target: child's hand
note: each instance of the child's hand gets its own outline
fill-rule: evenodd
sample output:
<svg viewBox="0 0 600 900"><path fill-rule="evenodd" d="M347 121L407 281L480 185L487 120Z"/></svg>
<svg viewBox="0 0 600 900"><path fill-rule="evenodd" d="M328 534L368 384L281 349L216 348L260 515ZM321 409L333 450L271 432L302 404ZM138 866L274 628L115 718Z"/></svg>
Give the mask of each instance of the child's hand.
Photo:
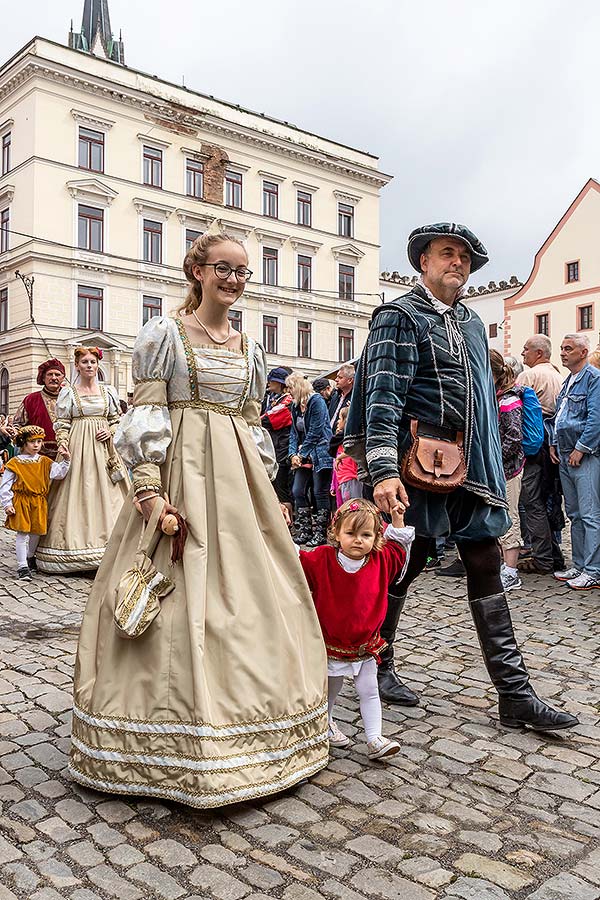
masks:
<svg viewBox="0 0 600 900"><path fill-rule="evenodd" d="M399 503L391 509L391 523L393 527L398 528L404 528L404 518L405 506L401 503Z"/></svg>
<svg viewBox="0 0 600 900"><path fill-rule="evenodd" d="M10 516L15 515L15 508L12 506L7 506L9 507L5 507L5 512L7 516Z"/></svg>
<svg viewBox="0 0 600 900"><path fill-rule="evenodd" d="M65 449L64 449L60 452L59 456L60 455L64 461L70 461L71 457L69 450Z"/></svg>
<svg viewBox="0 0 600 900"><path fill-rule="evenodd" d="M290 513L288 508L285 504L281 503L279 505L285 521L286 525L291 526L292 524Z"/></svg>

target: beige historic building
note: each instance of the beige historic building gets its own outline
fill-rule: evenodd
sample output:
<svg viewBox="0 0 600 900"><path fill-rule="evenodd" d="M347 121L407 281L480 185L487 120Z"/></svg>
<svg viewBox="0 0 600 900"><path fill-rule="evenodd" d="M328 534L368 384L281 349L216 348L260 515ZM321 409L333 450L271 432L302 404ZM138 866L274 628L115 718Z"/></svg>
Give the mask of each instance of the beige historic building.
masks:
<svg viewBox="0 0 600 900"><path fill-rule="evenodd" d="M147 317L176 308L186 295L181 266L186 247L201 232L223 229L246 242L253 278L234 310L234 325L264 342L270 361L314 374L354 355L364 342L371 310L379 301L379 194L390 178L378 171L378 158L292 126L125 67L123 43L112 38L106 0L85 0L82 31L69 36L69 48L36 36L0 68L0 143L2 150L0 186L0 412L12 410L34 384L38 363L52 354L67 362L74 344L92 344L104 347L103 376L115 385L123 398L131 386L131 351L136 334ZM17 272L35 280L32 306Z"/></svg>
<svg viewBox="0 0 600 900"><path fill-rule="evenodd" d="M476 287L472 284L468 288L465 303L479 315L485 325L488 336L489 347L504 353L504 347L505 301L519 289L521 283L513 274L508 281L503 280L498 283L491 281L487 284ZM387 302L408 292L418 279L416 275L411 276L401 275L397 271L380 273L380 290L382 301Z"/></svg>
<svg viewBox="0 0 600 900"><path fill-rule="evenodd" d="M588 334L593 348L599 340L600 318L600 255L598 251L598 236L600 232L600 182L590 178L536 254L532 271L524 286L506 302L505 346L509 352L519 354L526 339L536 333L549 335L553 345L553 362L560 367L559 347L564 334L579 332Z"/></svg>

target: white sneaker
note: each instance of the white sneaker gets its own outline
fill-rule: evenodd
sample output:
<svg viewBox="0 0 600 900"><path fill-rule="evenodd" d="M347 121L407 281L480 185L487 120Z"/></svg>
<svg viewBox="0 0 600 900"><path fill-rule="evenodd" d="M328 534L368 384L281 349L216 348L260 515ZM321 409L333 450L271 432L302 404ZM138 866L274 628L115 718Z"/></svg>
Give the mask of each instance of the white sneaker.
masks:
<svg viewBox="0 0 600 900"><path fill-rule="evenodd" d="M522 586L522 582L518 575L519 574L512 574L506 568L500 571L500 576L504 592L519 588Z"/></svg>
<svg viewBox="0 0 600 900"><path fill-rule="evenodd" d="M339 748L346 747L350 744L350 739L348 736L344 735L335 722L331 721L329 724L328 733L329 742L330 746Z"/></svg>
<svg viewBox="0 0 600 900"><path fill-rule="evenodd" d="M576 578L581 575L581 571L574 567L572 567L565 570L561 571L554 572L554 578L560 581L568 581Z"/></svg>
<svg viewBox="0 0 600 900"><path fill-rule="evenodd" d="M378 736L372 741L367 743L367 754L369 759L382 759L396 754L400 749L400 744L396 741L390 740L382 736Z"/></svg>
<svg viewBox="0 0 600 900"><path fill-rule="evenodd" d="M571 579L566 582L569 587L576 590L589 590L595 588L600 588L600 580L595 578L587 573L583 572L576 577Z"/></svg>

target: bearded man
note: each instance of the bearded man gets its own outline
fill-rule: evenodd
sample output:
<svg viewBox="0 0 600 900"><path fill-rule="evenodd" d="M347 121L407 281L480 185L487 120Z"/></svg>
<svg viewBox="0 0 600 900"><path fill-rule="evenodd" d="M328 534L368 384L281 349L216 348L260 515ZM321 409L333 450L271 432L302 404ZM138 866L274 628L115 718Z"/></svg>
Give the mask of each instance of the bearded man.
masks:
<svg viewBox="0 0 600 900"><path fill-rule="evenodd" d="M389 591L387 617L380 630L389 647L382 652L378 676L380 695L390 702L413 706L419 699L400 682L393 667L393 641L408 587L423 569L437 537L452 537L465 567L469 605L490 679L499 694L499 720L504 726L552 730L577 726L577 717L551 708L536 696L515 638L510 613L500 577L501 560L497 540L510 528L498 427L498 414L485 327L477 315L461 302L468 276L488 262L487 250L475 235L462 224L440 223L416 228L408 238L408 258L421 277L409 293L376 309L356 376L344 442L345 450L356 459L374 489L374 501L385 514L400 502L406 506L405 521L417 531L408 566L401 581ZM439 491L446 460L459 460L461 451L465 459L449 470L460 473ZM416 456L428 468L419 470L413 463L418 446L430 447L430 456Z"/></svg>
<svg viewBox="0 0 600 900"><path fill-rule="evenodd" d="M34 425L43 429L46 435L43 448L40 452L53 460L57 457L57 446L54 425L56 417L56 402L65 378L65 367L60 360L54 358L45 361L38 367L37 384L42 386L42 390L32 392L25 397L16 416L16 422L19 426Z"/></svg>

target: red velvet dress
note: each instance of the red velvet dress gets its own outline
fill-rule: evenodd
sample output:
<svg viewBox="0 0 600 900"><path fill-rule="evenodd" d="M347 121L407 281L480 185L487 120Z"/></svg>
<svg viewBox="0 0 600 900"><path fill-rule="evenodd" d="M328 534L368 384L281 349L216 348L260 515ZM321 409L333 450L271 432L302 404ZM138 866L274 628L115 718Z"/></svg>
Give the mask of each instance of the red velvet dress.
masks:
<svg viewBox="0 0 600 900"><path fill-rule="evenodd" d="M300 560L312 594L325 642L328 657L345 661L360 661L372 656L376 657L386 645L379 632L386 614L388 586L401 574L407 555L406 549L397 541L389 539L381 551L372 553L367 562L355 573L346 572L337 559L337 551L331 546L321 546L312 551L300 551Z"/></svg>

